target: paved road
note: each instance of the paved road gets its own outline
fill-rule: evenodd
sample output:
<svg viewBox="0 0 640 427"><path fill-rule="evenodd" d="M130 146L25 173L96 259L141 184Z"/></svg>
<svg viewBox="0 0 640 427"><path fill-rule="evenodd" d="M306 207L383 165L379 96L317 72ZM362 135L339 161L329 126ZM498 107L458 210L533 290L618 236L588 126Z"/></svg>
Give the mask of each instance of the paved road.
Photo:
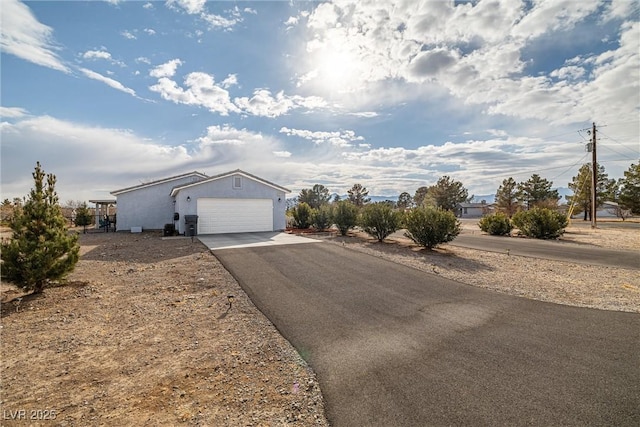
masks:
<svg viewBox="0 0 640 427"><path fill-rule="evenodd" d="M636 269L640 269L640 252L636 251L613 250L567 242L508 237L492 236L484 234L473 234L469 232L463 232L453 241L447 244L450 245L494 252L504 253L508 250L511 255L516 255L572 262L591 265L608 266ZM404 231L400 230L389 237L404 239Z"/></svg>
<svg viewBox="0 0 640 427"><path fill-rule="evenodd" d="M462 233L454 241L449 243L451 245L504 253L509 250L510 254L540 258L567 261L592 265L611 266L636 269L640 269L640 253L636 251L627 251L606 249L590 246L583 246L578 244L565 242L503 237Z"/></svg>
<svg viewBox="0 0 640 427"><path fill-rule="evenodd" d="M296 245L221 250L213 252L236 278L257 306L298 350L316 371L326 400L328 417L333 426L526 425L640 425L640 315L569 307L512 297L465 285L335 245L324 244Z"/></svg>

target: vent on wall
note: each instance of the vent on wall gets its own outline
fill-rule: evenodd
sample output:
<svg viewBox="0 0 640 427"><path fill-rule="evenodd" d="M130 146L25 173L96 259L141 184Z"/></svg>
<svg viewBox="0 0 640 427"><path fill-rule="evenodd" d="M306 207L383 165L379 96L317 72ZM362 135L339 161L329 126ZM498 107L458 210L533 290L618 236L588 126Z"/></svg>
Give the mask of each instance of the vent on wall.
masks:
<svg viewBox="0 0 640 427"><path fill-rule="evenodd" d="M241 189L242 187L242 177L240 176L234 176L233 179L233 188L236 189Z"/></svg>

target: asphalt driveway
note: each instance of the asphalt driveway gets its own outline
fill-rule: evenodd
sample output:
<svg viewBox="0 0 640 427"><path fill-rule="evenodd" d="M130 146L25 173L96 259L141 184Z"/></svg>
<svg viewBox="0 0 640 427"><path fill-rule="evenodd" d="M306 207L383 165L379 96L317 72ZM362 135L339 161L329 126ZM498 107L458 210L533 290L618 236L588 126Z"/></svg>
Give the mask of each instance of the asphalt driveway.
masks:
<svg viewBox="0 0 640 427"><path fill-rule="evenodd" d="M524 425L640 425L640 315L570 307L512 297L465 285L331 244L304 244L236 249L214 250L215 254L238 281L261 311L267 316L316 371L327 403L328 417L333 426Z"/></svg>

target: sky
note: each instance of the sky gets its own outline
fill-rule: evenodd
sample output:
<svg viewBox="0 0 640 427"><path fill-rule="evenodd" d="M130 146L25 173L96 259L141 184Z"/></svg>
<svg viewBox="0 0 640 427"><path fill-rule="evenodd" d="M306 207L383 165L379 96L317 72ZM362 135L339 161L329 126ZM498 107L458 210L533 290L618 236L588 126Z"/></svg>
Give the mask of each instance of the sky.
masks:
<svg viewBox="0 0 640 427"><path fill-rule="evenodd" d="M33 186L32 171L39 160L45 172L56 174L59 201L111 198L110 191L192 171L213 175L240 169L290 189L292 196L318 183L341 195L358 182L373 195L394 197L432 184L445 175L462 182L472 195L492 195L506 177L524 181L536 173L552 181L554 187L564 187L591 156L585 149L593 122L597 123L597 158L611 178L619 178L640 156L640 2L628 0L436 1L399 0L367 1L218 1L190 0L148 1L0 1L1 61L0 123L2 199L26 196Z"/></svg>

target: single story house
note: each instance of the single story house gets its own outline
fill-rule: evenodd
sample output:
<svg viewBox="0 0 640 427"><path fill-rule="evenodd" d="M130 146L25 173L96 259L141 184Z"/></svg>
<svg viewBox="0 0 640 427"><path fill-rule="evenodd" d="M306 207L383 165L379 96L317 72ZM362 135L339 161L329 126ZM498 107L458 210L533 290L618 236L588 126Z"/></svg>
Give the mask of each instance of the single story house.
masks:
<svg viewBox="0 0 640 427"><path fill-rule="evenodd" d="M180 234L210 234L285 230L286 226L286 203L285 196L290 190L238 169L214 176L209 176L195 171L110 192L117 198L118 213L117 218L117 230L163 229L166 224L173 224Z"/></svg>
<svg viewBox="0 0 640 427"><path fill-rule="evenodd" d="M459 203L456 207L455 213L457 217L462 218L480 218L492 212L493 210L493 206L488 204L484 201L480 203Z"/></svg>

